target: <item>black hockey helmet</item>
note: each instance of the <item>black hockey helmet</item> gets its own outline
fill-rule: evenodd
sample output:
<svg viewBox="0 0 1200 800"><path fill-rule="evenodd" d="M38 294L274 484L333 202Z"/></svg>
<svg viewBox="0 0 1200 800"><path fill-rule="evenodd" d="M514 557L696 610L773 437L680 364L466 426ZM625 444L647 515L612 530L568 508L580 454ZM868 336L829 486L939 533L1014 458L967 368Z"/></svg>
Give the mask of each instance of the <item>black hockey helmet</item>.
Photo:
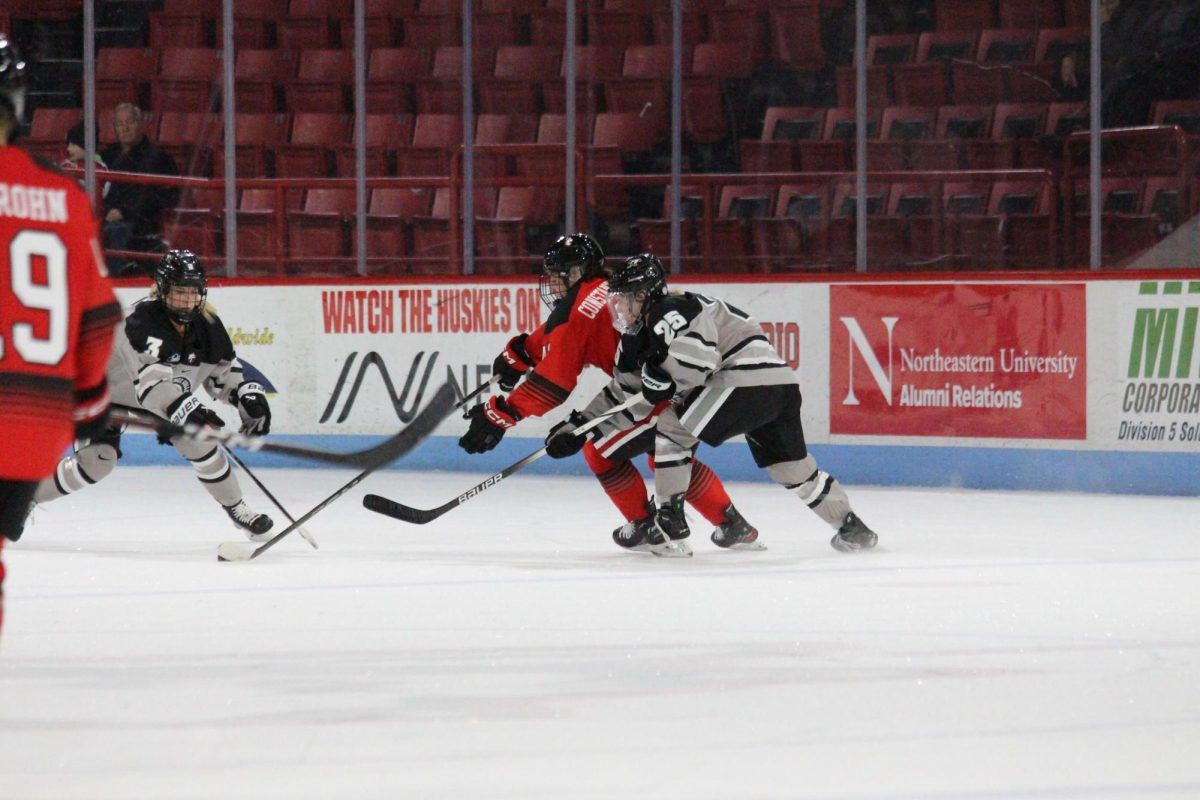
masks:
<svg viewBox="0 0 1200 800"><path fill-rule="evenodd" d="M550 246L544 257L540 283L541 296L544 303L551 308L578 282L590 279L600 274L604 264L605 254L599 243L587 233L578 232L560 237Z"/></svg>
<svg viewBox="0 0 1200 800"><path fill-rule="evenodd" d="M17 124L21 120L24 110L28 68L26 63L21 57L15 45L4 32L0 32L0 114L11 117ZM9 136L10 141L16 131L16 125L12 125Z"/></svg>
<svg viewBox="0 0 1200 800"><path fill-rule="evenodd" d="M647 304L651 301L665 295L667 287L665 270L658 257L650 253L641 253L626 260L609 278L608 303L615 327L623 333L636 333L641 327Z"/></svg>
<svg viewBox="0 0 1200 800"><path fill-rule="evenodd" d="M154 278L159 300L171 318L182 325L191 321L204 303L207 293L207 285L204 271L196 254L189 250L170 250L162 256L154 272ZM174 287L195 287L198 291L197 302L190 308L181 308L171 305L168 300L170 292Z"/></svg>

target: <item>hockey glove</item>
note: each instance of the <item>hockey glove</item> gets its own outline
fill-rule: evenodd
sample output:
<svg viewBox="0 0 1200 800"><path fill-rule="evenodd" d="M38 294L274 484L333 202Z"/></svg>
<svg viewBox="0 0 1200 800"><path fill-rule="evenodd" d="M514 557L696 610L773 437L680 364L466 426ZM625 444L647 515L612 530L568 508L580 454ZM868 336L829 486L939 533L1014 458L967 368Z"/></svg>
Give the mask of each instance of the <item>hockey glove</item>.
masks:
<svg viewBox="0 0 1200 800"><path fill-rule="evenodd" d="M671 399L676 391L676 384L669 374L659 364L648 361L643 366L641 375L642 383L642 393L646 400L655 403Z"/></svg>
<svg viewBox="0 0 1200 800"><path fill-rule="evenodd" d="M566 419L553 426L546 438L545 443L546 452L551 458L559 459L571 456L579 452L582 448L586 440L585 434L573 434L574 429L584 424L588 421L579 411L572 411Z"/></svg>
<svg viewBox="0 0 1200 800"><path fill-rule="evenodd" d="M266 435L270 432L271 412L264 389L260 383L247 381L240 384L235 394L237 407L242 421L240 432L247 435Z"/></svg>
<svg viewBox="0 0 1200 800"><path fill-rule="evenodd" d="M224 422L215 412L208 408L193 394L187 394L176 399L166 409L167 417L172 424L179 425L194 425L199 427L224 428ZM170 438L159 435L159 444L170 444Z"/></svg>
<svg viewBox="0 0 1200 800"><path fill-rule="evenodd" d="M508 429L512 428L521 418L520 414L507 403L503 397L496 396L472 408L468 414L470 425L468 431L459 439L459 445L468 453L481 453L493 450L501 440Z"/></svg>
<svg viewBox="0 0 1200 800"><path fill-rule="evenodd" d="M73 415L76 439L92 439L102 434L107 428L111 397L106 380L102 380L96 387L75 391L75 407Z"/></svg>
<svg viewBox="0 0 1200 800"><path fill-rule="evenodd" d="M494 361L492 367L493 374L499 376L499 386L503 392L511 392L522 376L530 369L532 360L526 349L525 344L528 334L522 333L509 341L505 349Z"/></svg>

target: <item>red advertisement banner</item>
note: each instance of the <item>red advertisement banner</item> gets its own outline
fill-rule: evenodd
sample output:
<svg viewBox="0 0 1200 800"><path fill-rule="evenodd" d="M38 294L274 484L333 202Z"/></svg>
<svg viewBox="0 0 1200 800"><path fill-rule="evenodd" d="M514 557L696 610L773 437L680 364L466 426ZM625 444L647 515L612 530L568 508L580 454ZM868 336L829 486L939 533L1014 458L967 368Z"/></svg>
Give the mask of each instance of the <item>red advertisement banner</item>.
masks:
<svg viewBox="0 0 1200 800"><path fill-rule="evenodd" d="M1084 284L897 284L889 285L834 285L830 287L830 433L844 434L1061 439L1086 439L1086 297Z"/></svg>

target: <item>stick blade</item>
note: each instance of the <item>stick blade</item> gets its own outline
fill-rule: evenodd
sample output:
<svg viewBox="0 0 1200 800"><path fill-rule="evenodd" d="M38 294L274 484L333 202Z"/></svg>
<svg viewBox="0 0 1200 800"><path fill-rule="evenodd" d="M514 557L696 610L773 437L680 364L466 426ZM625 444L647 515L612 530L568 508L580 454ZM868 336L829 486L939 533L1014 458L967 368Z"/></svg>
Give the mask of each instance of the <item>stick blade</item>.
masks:
<svg viewBox="0 0 1200 800"><path fill-rule="evenodd" d="M437 514L426 510L412 508L375 494L366 494L363 499L363 506L371 511L403 521L414 524L424 524L436 518Z"/></svg>
<svg viewBox="0 0 1200 800"><path fill-rule="evenodd" d="M218 546L217 557L218 561L229 562L250 560L253 556L254 551L234 542L225 542Z"/></svg>

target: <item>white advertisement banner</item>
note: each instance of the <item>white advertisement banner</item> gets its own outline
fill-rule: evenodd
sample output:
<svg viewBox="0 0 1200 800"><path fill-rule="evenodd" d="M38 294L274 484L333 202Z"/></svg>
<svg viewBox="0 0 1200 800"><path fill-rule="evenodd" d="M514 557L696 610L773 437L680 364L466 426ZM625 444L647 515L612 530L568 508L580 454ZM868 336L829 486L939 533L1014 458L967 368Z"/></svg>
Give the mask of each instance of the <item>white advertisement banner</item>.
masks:
<svg viewBox="0 0 1200 800"><path fill-rule="evenodd" d="M480 280L430 283L212 287L209 295L249 372L271 387L275 431L298 434L388 434L405 424L442 382L450 381L463 393L489 380L493 361L510 337L539 325L547 315L535 283ZM944 436L936 425L917 422L928 432L919 436L897 434L897 422L886 435L865 430L869 416L838 425L854 432L831 433L831 385L868 372L870 363L855 366L849 346L838 375L831 375L831 293L838 292L837 314L847 317L861 301L863 317L888 315L889 291L871 293L871 287L907 287L895 293L914 309L940 292L919 290L954 282L900 283L679 282L672 285L722 298L754 316L784 358L796 369L804 394L804 421L807 438L813 443L1200 452L1200 350L1197 346L1200 281L1086 281L1086 428L1071 436L1028 434L1023 439L973 433L979 422L948 425ZM527 420L510 435L540 437L571 408L581 408L608 378L592 369L565 405L544 420ZM955 340L971 334L954 315L923 309L921 335L934 342ZM440 435L460 435L466 423L456 414L443 424ZM118 294L126 304L146 295L146 290L122 288ZM1022 325L1051 317L1020 312L1010 318ZM979 414L977 409L944 408L943 416ZM1037 342L1040 331L1021 331L1014 340ZM886 348L878 351L881 366L888 356ZM948 331L937 331L942 315ZM1054 282L1026 283L1032 289Z"/></svg>

